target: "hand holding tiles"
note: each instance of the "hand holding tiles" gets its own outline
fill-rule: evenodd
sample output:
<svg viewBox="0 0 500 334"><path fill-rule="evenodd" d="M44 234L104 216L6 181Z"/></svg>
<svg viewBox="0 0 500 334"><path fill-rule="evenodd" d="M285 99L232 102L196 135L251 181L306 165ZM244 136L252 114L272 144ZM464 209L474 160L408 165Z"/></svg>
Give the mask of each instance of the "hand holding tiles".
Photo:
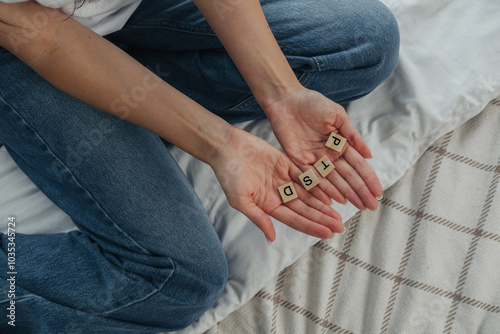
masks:
<svg viewBox="0 0 500 334"><path fill-rule="evenodd" d="M347 140L339 134L333 131L329 136L325 144L326 147L330 148L338 153L344 152L349 161L356 161L359 166L363 157L356 156L352 148L348 152L349 146L344 150ZM339 188L346 185L346 183L354 189L356 187L364 193L363 200L355 193L351 193L349 200L351 200L354 205L360 209L371 208L376 208L377 203L370 199L370 197L375 197L370 192L368 188L362 189L361 187L348 183L353 181L344 179L345 182L340 184ZM325 178L335 169L334 165L326 155L323 155L314 165L315 168L320 175ZM320 183L312 169L310 169L299 176L299 179L306 190L308 191ZM356 172L345 159L336 159L337 163L340 167L339 175L350 175L351 177L356 177ZM284 204L289 201L298 197L294 189L293 194L287 195L281 190L280 191ZM360 183L359 179L354 181ZM287 186L285 185L279 188Z"/></svg>
<svg viewBox="0 0 500 334"><path fill-rule="evenodd" d="M326 178L329 173L333 171L335 167L331 161L329 160L327 156L322 156L314 165L314 166L321 176ZM308 191L320 183L313 170L310 169L300 175L299 178L305 189ZM298 197L298 196L293 186L292 181L279 187L278 189L284 203L286 203ZM325 145L340 153L345 145L346 139L338 134L332 133Z"/></svg>
<svg viewBox="0 0 500 334"><path fill-rule="evenodd" d="M350 202L359 209L376 209L378 203L375 197L382 195L382 187L377 176L366 159L371 157L371 152L361 135L349 118L344 108L327 97L318 92L297 85L285 95L274 98L270 101L263 101L262 106L267 116L275 135L284 151L295 165L303 172L312 169L321 183L308 191L323 203L332 199L340 203ZM314 166L324 155L335 165L335 169L324 178L318 173L325 168L317 170ZM287 202L287 206L298 200ZM297 179L293 178L298 184L302 183ZM294 183L296 190L298 185Z"/></svg>

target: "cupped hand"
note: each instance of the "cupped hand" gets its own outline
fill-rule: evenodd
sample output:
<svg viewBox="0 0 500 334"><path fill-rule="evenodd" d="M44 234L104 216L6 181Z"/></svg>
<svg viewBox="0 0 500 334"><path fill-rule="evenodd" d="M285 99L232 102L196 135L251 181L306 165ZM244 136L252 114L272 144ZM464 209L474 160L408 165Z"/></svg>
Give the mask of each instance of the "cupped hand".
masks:
<svg viewBox="0 0 500 334"><path fill-rule="evenodd" d="M312 169L315 162L325 155L333 162L336 168L325 178L318 176L321 182L315 194L319 198L330 197L340 203L344 203L346 199L362 210L367 208L373 210L377 209L378 203L376 198L382 195L382 187L378 178L365 159L370 158L372 154L359 133L349 119L343 107L317 92L302 87L292 93L263 107L268 117L274 132L281 145L294 164L302 170ZM335 132L346 138L347 142L340 154L324 145L331 132ZM318 194L321 190L324 194Z"/></svg>
<svg viewBox="0 0 500 334"><path fill-rule="evenodd" d="M340 215L328 205L318 199L296 182L301 172L290 160L285 154L265 141L238 128L234 128L228 136L225 146L210 163L222 187L230 205L244 214L256 225L261 229L269 241L275 241L276 234L270 216L294 229L309 235L320 238L329 238L334 233L343 232L343 226ZM284 204L283 203L277 188L291 181L293 182L298 198Z"/></svg>

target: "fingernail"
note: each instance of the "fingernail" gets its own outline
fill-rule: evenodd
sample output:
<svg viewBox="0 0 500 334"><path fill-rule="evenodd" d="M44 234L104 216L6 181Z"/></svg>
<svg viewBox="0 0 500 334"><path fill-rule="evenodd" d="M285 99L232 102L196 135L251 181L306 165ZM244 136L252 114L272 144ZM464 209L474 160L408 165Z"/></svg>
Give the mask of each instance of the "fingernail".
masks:
<svg viewBox="0 0 500 334"><path fill-rule="evenodd" d="M381 196L375 198L379 201L380 201L385 197L383 195L379 195Z"/></svg>
<svg viewBox="0 0 500 334"><path fill-rule="evenodd" d="M346 200L343 204L342 202L342 205L346 205L348 202L347 198Z"/></svg>
<svg viewBox="0 0 500 334"><path fill-rule="evenodd" d="M365 159L373 159L373 154L369 157Z"/></svg>
<svg viewBox="0 0 500 334"><path fill-rule="evenodd" d="M269 245L272 245L273 242L271 241L266 237L266 240Z"/></svg>

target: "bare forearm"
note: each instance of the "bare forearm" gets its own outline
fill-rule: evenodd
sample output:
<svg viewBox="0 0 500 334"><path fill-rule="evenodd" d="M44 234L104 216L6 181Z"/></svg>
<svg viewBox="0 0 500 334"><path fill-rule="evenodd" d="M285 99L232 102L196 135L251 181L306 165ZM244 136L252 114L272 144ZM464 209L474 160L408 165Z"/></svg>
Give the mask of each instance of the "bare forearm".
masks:
<svg viewBox="0 0 500 334"><path fill-rule="evenodd" d="M193 0L196 4L215 32L248 84L260 105L264 106L288 94L300 85L275 39L262 11L259 0L216 0Z"/></svg>
<svg viewBox="0 0 500 334"><path fill-rule="evenodd" d="M229 124L205 109L160 79L153 73L118 48L76 21L51 13L53 17L53 32L42 32L38 41L36 36L28 43L12 45L12 36L1 39L3 45L31 67L54 86L79 99L104 111L125 119L152 131L203 161L207 162L216 155L231 128ZM14 29L9 29L10 34L20 33ZM37 10L48 10L40 6ZM23 15L30 15L29 9Z"/></svg>

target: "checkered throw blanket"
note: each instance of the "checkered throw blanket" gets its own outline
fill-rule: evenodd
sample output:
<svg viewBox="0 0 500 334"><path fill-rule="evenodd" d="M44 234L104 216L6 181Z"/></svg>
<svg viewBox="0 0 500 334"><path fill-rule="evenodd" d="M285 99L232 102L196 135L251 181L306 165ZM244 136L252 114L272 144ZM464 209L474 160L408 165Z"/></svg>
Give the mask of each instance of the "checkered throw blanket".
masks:
<svg viewBox="0 0 500 334"><path fill-rule="evenodd" d="M206 334L259 333L288 334L301 333L401 333L500 333L500 99L495 99L477 116L433 144L407 174L385 193L378 212L360 212L346 223L346 232L330 240L318 242L295 263L283 271L248 303L206 332Z"/></svg>

